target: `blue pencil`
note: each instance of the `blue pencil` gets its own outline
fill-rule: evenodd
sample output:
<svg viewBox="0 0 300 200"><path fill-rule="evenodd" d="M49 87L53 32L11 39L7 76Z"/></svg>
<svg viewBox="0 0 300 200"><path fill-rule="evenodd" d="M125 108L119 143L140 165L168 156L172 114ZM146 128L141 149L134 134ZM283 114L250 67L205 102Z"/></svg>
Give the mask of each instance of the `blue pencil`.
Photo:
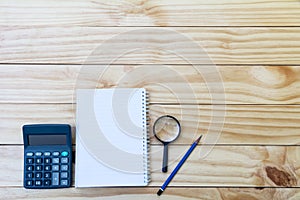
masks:
<svg viewBox="0 0 300 200"><path fill-rule="evenodd" d="M175 168L169 176L165 182L161 187L157 193L158 196L160 196L171 181L179 170L184 163L195 148L199 142L202 137L202 134L191 146L183 157Z"/></svg>

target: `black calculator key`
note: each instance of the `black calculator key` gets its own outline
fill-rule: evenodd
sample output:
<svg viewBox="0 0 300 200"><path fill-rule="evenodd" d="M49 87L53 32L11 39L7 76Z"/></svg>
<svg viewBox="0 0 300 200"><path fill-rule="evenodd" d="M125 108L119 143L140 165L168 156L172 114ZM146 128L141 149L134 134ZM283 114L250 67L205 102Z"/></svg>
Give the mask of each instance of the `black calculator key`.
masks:
<svg viewBox="0 0 300 200"><path fill-rule="evenodd" d="M50 186L51 184L51 180L45 180L44 183L45 186Z"/></svg>
<svg viewBox="0 0 300 200"><path fill-rule="evenodd" d="M62 158L61 159L61 163L65 163L64 164L68 163L68 158L64 157Z"/></svg>
<svg viewBox="0 0 300 200"><path fill-rule="evenodd" d="M45 171L50 171L51 170L51 166L50 165L46 165L44 168Z"/></svg>
<svg viewBox="0 0 300 200"><path fill-rule="evenodd" d="M56 172L52 174L52 185L59 185L59 174L60 173Z"/></svg>
<svg viewBox="0 0 300 200"><path fill-rule="evenodd" d="M26 161L27 164L33 164L34 163L34 159L32 158L27 158Z"/></svg>
<svg viewBox="0 0 300 200"><path fill-rule="evenodd" d="M51 152L44 152L44 156L51 156Z"/></svg>
<svg viewBox="0 0 300 200"><path fill-rule="evenodd" d="M59 156L61 154L58 152L53 152L52 155L55 156Z"/></svg>
<svg viewBox="0 0 300 200"><path fill-rule="evenodd" d="M45 164L50 164L51 162L51 158L45 158L44 161Z"/></svg>
<svg viewBox="0 0 300 200"><path fill-rule="evenodd" d="M68 177L68 173L66 172L62 172L61 175L61 179L67 179Z"/></svg>
<svg viewBox="0 0 300 200"><path fill-rule="evenodd" d="M32 172L28 172L27 174L26 172L26 176L29 180L30 179L34 178L34 176Z"/></svg>
<svg viewBox="0 0 300 200"><path fill-rule="evenodd" d="M61 171L68 171L68 165L61 165Z"/></svg>
<svg viewBox="0 0 300 200"><path fill-rule="evenodd" d="M59 171L59 165L52 165L52 171Z"/></svg>
<svg viewBox="0 0 300 200"><path fill-rule="evenodd" d="M43 163L43 159L41 158L37 158L36 160L36 164L42 164Z"/></svg>
<svg viewBox="0 0 300 200"><path fill-rule="evenodd" d="M67 186L68 184L68 180L61 180L61 185L63 186Z"/></svg>
<svg viewBox="0 0 300 200"><path fill-rule="evenodd" d="M32 152L28 152L27 151L26 156L30 157L34 155Z"/></svg>
<svg viewBox="0 0 300 200"><path fill-rule="evenodd" d="M52 161L53 164L59 164L59 158L53 158Z"/></svg>
<svg viewBox="0 0 300 200"><path fill-rule="evenodd" d="M36 180L35 183L36 186L42 186L42 181L40 180Z"/></svg>
<svg viewBox="0 0 300 200"><path fill-rule="evenodd" d="M26 186L33 186L33 181L31 180L27 180L26 182Z"/></svg>
<svg viewBox="0 0 300 200"><path fill-rule="evenodd" d="M44 174L44 178L49 179L51 178L51 173L49 172L45 172Z"/></svg>
<svg viewBox="0 0 300 200"><path fill-rule="evenodd" d="M42 156L42 152L37 152L36 151L35 156Z"/></svg>
<svg viewBox="0 0 300 200"><path fill-rule="evenodd" d="M26 168L27 171L33 171L34 170L34 166L32 165L28 165Z"/></svg>
<svg viewBox="0 0 300 200"><path fill-rule="evenodd" d="M43 166L41 165L37 165L36 167L36 171L42 171L43 170Z"/></svg>
<svg viewBox="0 0 300 200"><path fill-rule="evenodd" d="M42 177L42 173L41 172L37 172L35 175L36 180L37 179L41 179Z"/></svg>

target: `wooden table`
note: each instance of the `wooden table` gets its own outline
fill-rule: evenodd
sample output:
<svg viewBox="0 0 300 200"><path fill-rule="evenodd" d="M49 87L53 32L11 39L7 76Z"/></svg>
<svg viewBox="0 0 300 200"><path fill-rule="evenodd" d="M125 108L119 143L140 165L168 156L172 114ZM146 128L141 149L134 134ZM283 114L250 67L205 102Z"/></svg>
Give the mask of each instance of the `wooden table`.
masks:
<svg viewBox="0 0 300 200"><path fill-rule="evenodd" d="M82 0L70 1L48 0L44 1L32 0L1 0L0 5L0 131L0 199L7 199L74 199L157 199L156 192L168 175L157 170L161 163L161 154L151 155L152 183L147 187L70 189L52 190L26 190L22 188L23 152L21 125L28 123L69 123L75 126L73 93L81 67L94 48L118 34L142 28L150 36L153 32L153 27L158 27L162 30L174 30L190 38L205 49L222 77L226 98L223 102L215 103L226 106L226 116L222 133L217 144L205 159L199 159L199 147L192 155L160 199L300 199L299 181L300 171L300 8L300 2L296 0L273 1L269 0L248 0L176 1L172 0L148 1L131 0L89 1ZM128 82L128 86L146 87L150 94L150 109L151 125L156 117L166 113L179 117L182 110L187 111L181 121L183 130L180 139L170 147L171 170L194 138L193 131L206 134L210 124L211 112L215 108L210 99L210 94L203 79L198 79L189 64L179 58L158 50L153 51L136 52L115 62L110 76L100 81L87 76L88 81L99 88L116 86L116 77L134 70L142 64L158 65L167 65L188 81L196 96L196 104L191 103L189 95L180 89L183 83L174 78L164 79L164 83L176 85L177 90L184 98L179 104L171 94L145 80L138 82ZM194 61L201 66L212 66L196 55L192 55L194 49L184 45L179 47L197 60ZM142 39L145 45L164 43L173 44L180 41L172 41L166 34L161 40ZM151 136L151 151L155 152L162 148ZM99 67L106 67L105 59L99 59L92 63ZM132 39L115 42L118 44L127 44L140 41ZM194 117L195 110L200 113L201 118ZM214 121L216 126L223 121Z"/></svg>

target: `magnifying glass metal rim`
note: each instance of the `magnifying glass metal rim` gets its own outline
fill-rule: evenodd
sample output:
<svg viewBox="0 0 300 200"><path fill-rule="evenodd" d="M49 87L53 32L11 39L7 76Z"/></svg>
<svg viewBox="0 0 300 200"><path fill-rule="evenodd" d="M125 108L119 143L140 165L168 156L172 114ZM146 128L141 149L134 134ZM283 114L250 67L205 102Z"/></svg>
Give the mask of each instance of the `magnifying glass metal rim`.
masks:
<svg viewBox="0 0 300 200"><path fill-rule="evenodd" d="M181 132L181 126L178 120L174 117L170 115L164 115L160 117L154 122L153 129L153 133L156 138L164 145L163 157L162 172L167 172L168 168L168 144L176 140L179 136ZM162 119L163 118L170 118L174 120L177 123L178 127L178 132L176 137L172 140L168 141L164 141L160 139L157 135L156 130L155 132L155 127L158 121Z"/></svg>
<svg viewBox="0 0 300 200"><path fill-rule="evenodd" d="M169 143L175 141L179 136L181 132L181 126L178 120L174 117L170 115L163 115L156 119L155 123L154 121L153 130L154 135L160 142L165 143ZM166 117L171 118L177 123L179 129L176 137L172 140L168 141L164 141L160 139L157 135L156 130L155 132L155 127L158 121L162 119L163 118L168 118Z"/></svg>

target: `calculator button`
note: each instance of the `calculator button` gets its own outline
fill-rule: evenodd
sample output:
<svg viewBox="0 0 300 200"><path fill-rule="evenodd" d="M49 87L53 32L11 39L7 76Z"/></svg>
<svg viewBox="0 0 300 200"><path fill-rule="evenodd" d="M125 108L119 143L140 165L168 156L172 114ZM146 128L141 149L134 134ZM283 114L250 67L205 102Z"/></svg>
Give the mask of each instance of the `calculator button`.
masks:
<svg viewBox="0 0 300 200"><path fill-rule="evenodd" d="M56 172L52 174L52 185L59 185L59 174L60 173Z"/></svg>
<svg viewBox="0 0 300 200"><path fill-rule="evenodd" d="M61 171L68 171L68 165L61 165Z"/></svg>
<svg viewBox="0 0 300 200"><path fill-rule="evenodd" d="M27 164L33 164L34 163L34 159L32 158L27 158L26 161Z"/></svg>
<svg viewBox="0 0 300 200"><path fill-rule="evenodd" d="M34 166L30 165L28 165L26 169L28 171L33 171L34 170Z"/></svg>
<svg viewBox="0 0 300 200"><path fill-rule="evenodd" d="M69 153L67 151L63 151L61 154L61 156L65 157L68 156Z"/></svg>
<svg viewBox="0 0 300 200"><path fill-rule="evenodd" d="M51 156L51 153L49 152L44 152L44 156Z"/></svg>
<svg viewBox="0 0 300 200"><path fill-rule="evenodd" d="M61 159L61 163L68 163L68 158L64 158L66 157L62 158Z"/></svg>
<svg viewBox="0 0 300 200"><path fill-rule="evenodd" d="M30 173L26 173L26 177L30 179L34 178L34 177L33 173L29 172Z"/></svg>
<svg viewBox="0 0 300 200"><path fill-rule="evenodd" d="M36 167L36 171L42 171L42 166L41 165L37 165Z"/></svg>
<svg viewBox="0 0 300 200"><path fill-rule="evenodd" d="M42 152L37 152L36 151L35 156L42 156Z"/></svg>
<svg viewBox="0 0 300 200"><path fill-rule="evenodd" d="M53 165L52 167L52 171L59 171L59 165Z"/></svg>
<svg viewBox="0 0 300 200"><path fill-rule="evenodd" d="M29 156L33 156L33 153L32 152L28 152L27 151L26 156L31 157Z"/></svg>
<svg viewBox="0 0 300 200"><path fill-rule="evenodd" d="M42 178L42 174L43 173L39 172L35 174L35 178L37 179L41 179Z"/></svg>
<svg viewBox="0 0 300 200"><path fill-rule="evenodd" d="M27 181L26 182L26 186L33 186L33 181L29 180Z"/></svg>
<svg viewBox="0 0 300 200"><path fill-rule="evenodd" d="M61 178L64 179L64 178L68 178L68 173L66 172L62 172L61 174Z"/></svg>
<svg viewBox="0 0 300 200"><path fill-rule="evenodd" d="M52 163L57 164L59 163L59 158L53 158L52 161Z"/></svg>
<svg viewBox="0 0 300 200"><path fill-rule="evenodd" d="M50 165L46 165L44 168L45 171L50 171L51 170L51 166Z"/></svg>
<svg viewBox="0 0 300 200"><path fill-rule="evenodd" d="M41 158L37 158L36 160L36 164L42 164L43 163L43 159Z"/></svg>
<svg viewBox="0 0 300 200"><path fill-rule="evenodd" d="M67 186L68 184L68 180L61 180L61 185L63 186Z"/></svg>
<svg viewBox="0 0 300 200"><path fill-rule="evenodd" d="M51 181L49 180L45 180L44 183L45 186L50 186L51 185Z"/></svg>
<svg viewBox="0 0 300 200"><path fill-rule="evenodd" d="M44 161L45 164L50 164L51 162L51 158L45 158Z"/></svg>
<svg viewBox="0 0 300 200"><path fill-rule="evenodd" d="M42 181L40 180L36 180L35 183L36 186L42 186Z"/></svg>
<svg viewBox="0 0 300 200"><path fill-rule="evenodd" d="M49 172L45 172L44 174L44 178L49 179L51 178L51 173Z"/></svg>
<svg viewBox="0 0 300 200"><path fill-rule="evenodd" d="M53 152L53 154L51 155L55 156L59 156L61 154L58 152Z"/></svg>

